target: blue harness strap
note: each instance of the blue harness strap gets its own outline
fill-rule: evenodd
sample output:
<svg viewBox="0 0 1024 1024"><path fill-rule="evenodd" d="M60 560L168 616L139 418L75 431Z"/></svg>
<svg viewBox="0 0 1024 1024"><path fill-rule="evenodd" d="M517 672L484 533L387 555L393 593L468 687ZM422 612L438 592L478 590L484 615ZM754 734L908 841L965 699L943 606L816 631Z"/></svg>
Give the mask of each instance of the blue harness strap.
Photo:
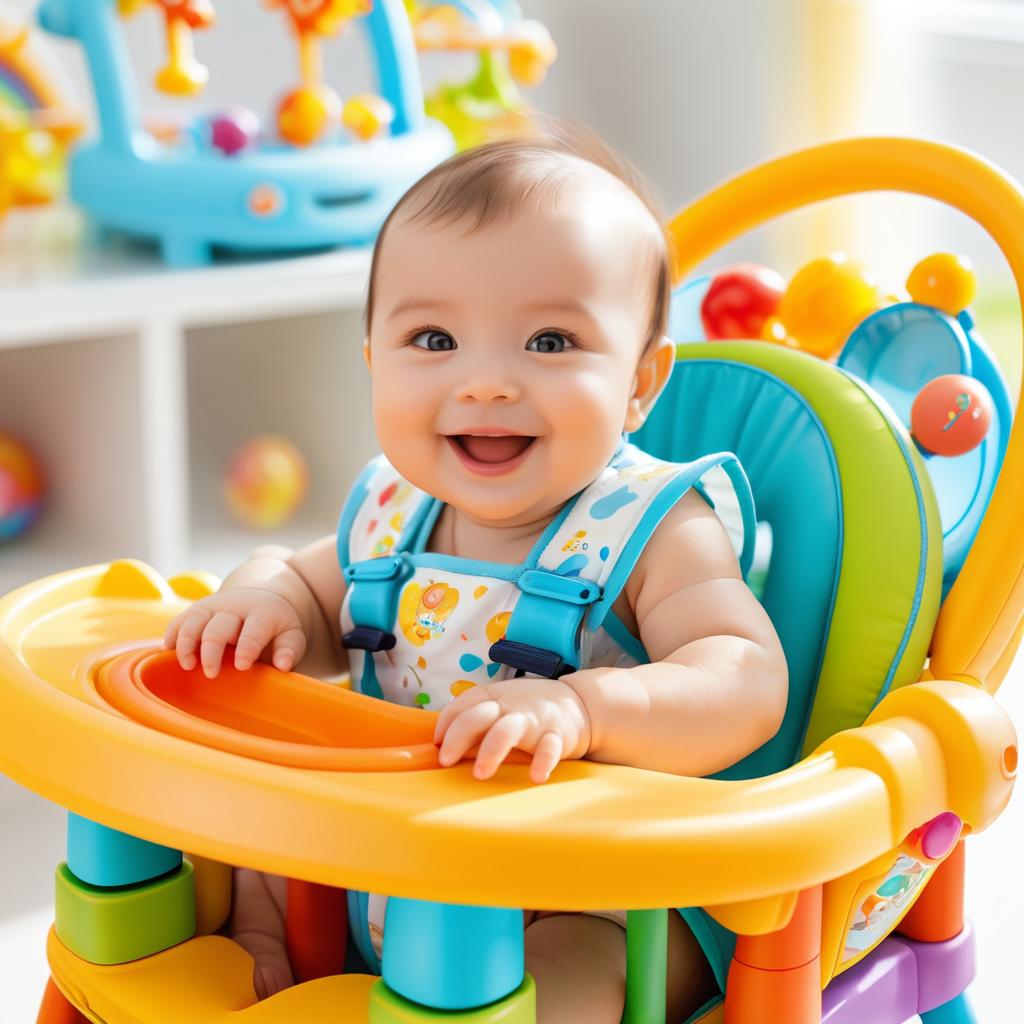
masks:
<svg viewBox="0 0 1024 1024"><path fill-rule="evenodd" d="M355 628L344 635L342 641L345 647L364 650L363 668L360 684L360 692L373 697L384 698L377 676L373 653L394 648L397 639L392 631L395 621L400 589L403 583L413 575L414 569L406 554L401 554L364 560L344 566L343 573L347 585L351 588L350 611Z"/></svg>
<svg viewBox="0 0 1024 1024"><path fill-rule="evenodd" d="M517 674L527 673L555 678L577 669L580 663L579 652L580 628L588 607L601 598L601 587L589 580L565 576L542 569L530 568L522 572L516 581L521 594L512 612L504 637L492 645L489 651L491 659L517 669Z"/></svg>

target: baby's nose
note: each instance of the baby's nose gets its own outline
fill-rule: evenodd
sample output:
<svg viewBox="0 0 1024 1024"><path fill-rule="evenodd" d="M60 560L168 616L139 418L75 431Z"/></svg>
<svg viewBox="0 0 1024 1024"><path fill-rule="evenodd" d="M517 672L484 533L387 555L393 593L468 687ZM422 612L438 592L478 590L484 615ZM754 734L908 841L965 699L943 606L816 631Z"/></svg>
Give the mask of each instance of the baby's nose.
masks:
<svg viewBox="0 0 1024 1024"><path fill-rule="evenodd" d="M521 391L519 386L510 376L503 373L500 366L480 366L478 370L459 384L456 390L456 396L459 401L494 402L513 402L519 400Z"/></svg>

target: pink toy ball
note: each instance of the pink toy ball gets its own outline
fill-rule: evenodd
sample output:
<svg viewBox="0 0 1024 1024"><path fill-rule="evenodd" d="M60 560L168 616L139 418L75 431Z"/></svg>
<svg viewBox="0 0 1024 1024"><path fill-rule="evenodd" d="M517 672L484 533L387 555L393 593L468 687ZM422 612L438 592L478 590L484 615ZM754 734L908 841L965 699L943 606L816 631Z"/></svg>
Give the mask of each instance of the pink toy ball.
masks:
<svg viewBox="0 0 1024 1024"><path fill-rule="evenodd" d="M711 340L760 338L767 322L775 313L785 289L785 282L781 275L767 267L752 263L743 263L726 267L714 275L701 306L701 317L707 337Z"/></svg>
<svg viewBox="0 0 1024 1024"><path fill-rule="evenodd" d="M289 441L279 436L260 436L252 439L240 446L232 457L224 484L225 499L234 516L244 525L254 529L271 530L283 525L294 513L304 500L308 487L308 470L305 460L297 448Z"/></svg>
<svg viewBox="0 0 1024 1024"><path fill-rule="evenodd" d="M45 492L44 480L37 461L27 447L22 442L10 435L0 432L0 543L16 538L25 532L37 518Z"/></svg>
<svg viewBox="0 0 1024 1024"><path fill-rule="evenodd" d="M913 437L927 453L948 457L961 455L976 448L984 439L990 427L993 414L993 402L987 389L975 379L960 374L949 374L934 379L921 389L914 401L911 411L911 426Z"/></svg>
<svg viewBox="0 0 1024 1024"><path fill-rule="evenodd" d="M212 116L208 120L209 142L211 147L220 151L226 156L235 156L255 146L259 140L261 128L259 119L253 111L243 107L235 107Z"/></svg>

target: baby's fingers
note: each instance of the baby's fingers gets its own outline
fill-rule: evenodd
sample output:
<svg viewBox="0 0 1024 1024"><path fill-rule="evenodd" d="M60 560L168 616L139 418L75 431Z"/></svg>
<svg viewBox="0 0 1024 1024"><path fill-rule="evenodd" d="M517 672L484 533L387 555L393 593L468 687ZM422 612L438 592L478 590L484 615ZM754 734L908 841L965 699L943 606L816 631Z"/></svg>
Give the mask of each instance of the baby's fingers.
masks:
<svg viewBox="0 0 1024 1024"><path fill-rule="evenodd" d="M480 745L474 768L474 776L479 779L486 779L492 776L514 747L520 742L529 730L529 721L524 714L514 712L499 719L487 733Z"/></svg>
<svg viewBox="0 0 1024 1024"><path fill-rule="evenodd" d="M274 620L266 615L252 614L245 619L236 644L234 659L235 668L243 671L249 669L260 656L273 638L276 626Z"/></svg>
<svg viewBox="0 0 1024 1024"><path fill-rule="evenodd" d="M291 627L284 630L273 639L271 653L273 666L281 671L290 671L300 660L305 651L306 643L305 635L302 629L298 627Z"/></svg>
<svg viewBox="0 0 1024 1024"><path fill-rule="evenodd" d="M446 733L438 755L441 766L446 767L457 763L471 747L475 745L497 720L502 714L500 705L496 701L487 700L470 708L456 718L451 724Z"/></svg>
<svg viewBox="0 0 1024 1024"><path fill-rule="evenodd" d="M236 643L241 627L241 619L237 614L221 611L214 614L203 631L200 647L200 659L204 673L210 680L218 674L222 661L225 645Z"/></svg>
<svg viewBox="0 0 1024 1024"><path fill-rule="evenodd" d="M546 732L536 744L530 770L531 781L538 784L546 782L550 775L561 759L564 749L563 739L558 732Z"/></svg>
<svg viewBox="0 0 1024 1024"><path fill-rule="evenodd" d="M451 723L467 710L477 704L491 699L487 694L486 687L477 685L462 693L442 708L435 724L433 743L441 743Z"/></svg>
<svg viewBox="0 0 1024 1024"><path fill-rule="evenodd" d="M205 627L213 616L214 612L202 606L189 609L179 617L174 638L174 646L179 663L183 669L190 670L196 668L196 661L195 652ZM168 636L172 635L169 629Z"/></svg>

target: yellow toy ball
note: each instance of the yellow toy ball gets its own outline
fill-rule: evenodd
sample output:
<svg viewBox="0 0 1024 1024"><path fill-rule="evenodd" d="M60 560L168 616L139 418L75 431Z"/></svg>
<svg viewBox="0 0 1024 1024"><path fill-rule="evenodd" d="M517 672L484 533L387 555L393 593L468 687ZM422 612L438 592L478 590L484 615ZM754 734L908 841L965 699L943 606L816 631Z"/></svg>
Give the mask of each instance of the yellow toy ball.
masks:
<svg viewBox="0 0 1024 1024"><path fill-rule="evenodd" d="M843 252L809 262L794 275L779 304L777 315L796 347L822 358L829 358L841 347L854 327L879 305L878 288L875 278L865 266L848 258Z"/></svg>
<svg viewBox="0 0 1024 1024"><path fill-rule="evenodd" d="M308 471L304 458L292 443L281 437L264 436L252 439L241 446L232 457L224 485L225 498L231 511L240 522L251 528L269 530L279 527L290 518L304 499L308 488Z"/></svg>
<svg viewBox="0 0 1024 1024"><path fill-rule="evenodd" d="M394 107L384 98L372 93L364 93L353 97L345 102L342 114L342 123L346 129L362 141L369 141L390 125L394 119L395 113Z"/></svg>
<svg viewBox="0 0 1024 1024"><path fill-rule="evenodd" d="M907 289L912 299L920 304L934 307L952 316L956 316L970 305L976 294L976 280L970 260L964 256L948 253L936 253L920 261L912 270L907 280Z"/></svg>

